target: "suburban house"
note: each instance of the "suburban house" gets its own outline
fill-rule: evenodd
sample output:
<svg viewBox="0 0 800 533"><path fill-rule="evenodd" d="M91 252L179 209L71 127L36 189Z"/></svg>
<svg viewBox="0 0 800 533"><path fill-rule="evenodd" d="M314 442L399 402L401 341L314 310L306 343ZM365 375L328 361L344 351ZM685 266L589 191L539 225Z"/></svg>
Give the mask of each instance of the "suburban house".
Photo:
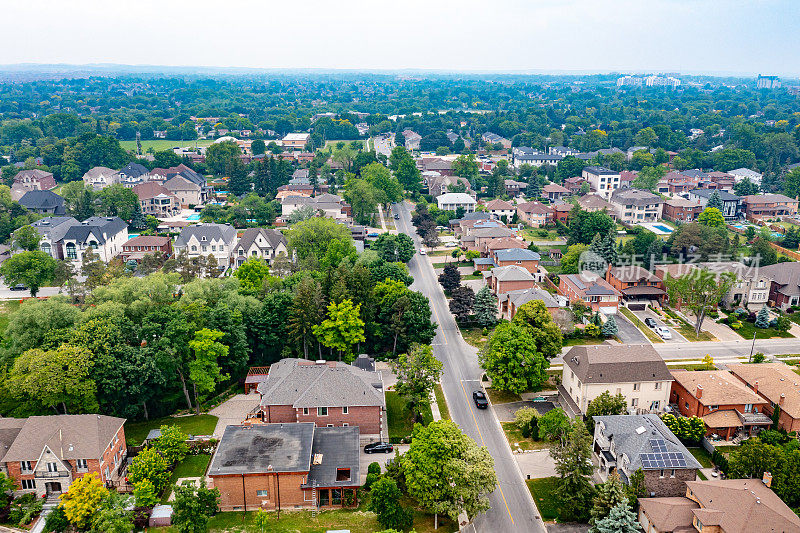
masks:
<svg viewBox="0 0 800 533"><path fill-rule="evenodd" d="M715 262L693 263L701 268L719 274L726 272L734 273L736 280L730 290L723 298L723 303L727 306L742 306L757 310L768 303L771 284L770 277L763 272L757 265L749 267L740 262L722 262Z"/></svg>
<svg viewBox="0 0 800 533"><path fill-rule="evenodd" d="M176 240L174 246L176 253L185 250L190 258L211 255L215 256L221 269L229 264L233 246L235 245L237 233L235 228L229 224L201 223L183 228Z"/></svg>
<svg viewBox="0 0 800 533"><path fill-rule="evenodd" d="M150 181L160 181L164 186L178 197L182 204L186 206L195 205L199 205L205 202L212 190L206 182L205 178L187 166L182 163L174 167L166 168L155 168L150 173ZM189 187L179 181L166 185L176 177L180 177L199 187L199 198L197 191L194 187Z"/></svg>
<svg viewBox="0 0 800 533"><path fill-rule="evenodd" d="M170 192L167 188L156 182L145 182L134 186L132 190L137 195L143 214L150 215L160 218L168 218L179 213L181 208L178 198Z"/></svg>
<svg viewBox="0 0 800 533"><path fill-rule="evenodd" d="M500 267L512 265L519 266L528 270L531 274L535 274L539 272L539 262L541 258L539 253L523 248L511 248L503 249L491 250L490 254L494 261L495 265Z"/></svg>
<svg viewBox="0 0 800 533"><path fill-rule="evenodd" d="M501 199L495 199L485 203L485 211L489 213L498 219L502 219L505 217L506 222L510 222L515 212L515 208L514 205Z"/></svg>
<svg viewBox="0 0 800 533"><path fill-rule="evenodd" d="M25 207L28 211L40 214L45 214L58 216L62 216L66 214L63 198L50 190L32 190L27 192L17 201L21 206Z"/></svg>
<svg viewBox="0 0 800 533"><path fill-rule="evenodd" d="M267 379L258 385L258 391L261 395L260 409L249 416L246 423L276 423L311 422L320 427L330 427L355 426L362 436L369 435L379 438L388 431L384 420L386 409L381 372L370 372L341 362L320 360L314 361L286 357L270 367Z"/></svg>
<svg viewBox="0 0 800 533"><path fill-rule="evenodd" d="M86 186L92 187L95 191L100 190L112 185L121 183L120 174L115 170L101 166L97 166L88 170L83 176L83 180Z"/></svg>
<svg viewBox="0 0 800 533"><path fill-rule="evenodd" d="M572 204L564 203L557 204L553 204L550 206L553 211L555 221L560 222L566 225L569 219L570 213L574 207Z"/></svg>
<svg viewBox="0 0 800 533"><path fill-rule="evenodd" d="M429 158L424 156L420 161L423 172L436 172L443 176L452 176L452 167L453 161L449 159L445 159L437 157Z"/></svg>
<svg viewBox="0 0 800 533"><path fill-rule="evenodd" d="M148 181L149 175L149 170L139 163L131 162L118 171L121 182L126 188L131 188L141 183Z"/></svg>
<svg viewBox="0 0 800 533"><path fill-rule="evenodd" d="M176 197L181 208L186 208L193 206L200 205L203 201L203 188L199 185L189 180L180 174L177 174L172 177L163 183L163 187Z"/></svg>
<svg viewBox="0 0 800 533"><path fill-rule="evenodd" d="M299 196L287 196L281 200L281 218L285 221L297 210L303 208L309 208L314 210L318 215L337 220L343 220L351 217L351 206L344 201L340 196L328 193L322 193L313 197Z"/></svg>
<svg viewBox="0 0 800 533"><path fill-rule="evenodd" d="M449 192L449 189L455 186L464 187L466 194L474 195L469 181L464 178L453 176L442 175L440 172L430 171L423 173L423 178L431 196L436 197Z"/></svg>
<svg viewBox="0 0 800 533"><path fill-rule="evenodd" d="M79 221L72 217L61 216L63 217L46 217L38 220L30 225L37 230L41 238L39 245L40 250L46 253L55 259L62 260L66 258L63 240L65 234L71 227L80 225Z"/></svg>
<svg viewBox="0 0 800 533"><path fill-rule="evenodd" d="M495 145L499 144L502 145L503 149L508 149L512 147L512 142L509 140L494 133L488 132L482 134L481 139L484 143L490 143Z"/></svg>
<svg viewBox="0 0 800 533"><path fill-rule="evenodd" d="M577 204L585 211L590 212L605 211L612 219L616 220L616 211L614 206L596 194L587 194L577 199Z"/></svg>
<svg viewBox="0 0 800 533"><path fill-rule="evenodd" d="M33 492L39 498L51 498L67 492L71 483L87 473L96 472L106 486L116 486L119 482L124 468L127 450L124 429L125 419L95 414L73 415L33 416L25 419L9 418L0 418L0 470L13 478L17 487L16 495Z"/></svg>
<svg viewBox="0 0 800 533"><path fill-rule="evenodd" d="M661 217L663 201L661 197L647 191L636 189L618 189L611 192L610 201L617 213L617 220L624 223L635 224L641 222L655 222Z"/></svg>
<svg viewBox="0 0 800 533"><path fill-rule="evenodd" d="M702 418L707 428L707 435L715 436L724 440L731 440L736 436L747 437L771 426L772 420L762 412L767 402L747 387L726 370L690 371L675 368L672 373L674 380L671 390L670 402L684 417L696 416Z"/></svg>
<svg viewBox="0 0 800 533"><path fill-rule="evenodd" d="M570 304L579 300L591 308L593 312L601 312L605 314L617 314L621 293L599 275L589 271L584 271L579 274L564 274L559 277L559 283L558 292L569 300Z"/></svg>
<svg viewBox="0 0 800 533"><path fill-rule="evenodd" d="M760 267L759 273L770 280L770 285L769 300L771 304L785 312L788 309L800 305L800 262L786 262L762 267Z"/></svg>
<svg viewBox="0 0 800 533"><path fill-rule="evenodd" d="M548 149L548 153L560 155L565 157L570 155L575 156L581 153L580 151L574 148L567 147L563 146L550 146Z"/></svg>
<svg viewBox="0 0 800 533"><path fill-rule="evenodd" d="M357 505L357 490L360 486L359 441L358 427L319 427L312 423L270 423L255 425L230 425L226 427L210 463L207 475L211 478L213 487L220 491L220 511L252 511L257 509L282 510L313 507L331 508Z"/></svg>
<svg viewBox="0 0 800 533"><path fill-rule="evenodd" d="M551 207L535 201L518 204L516 208L519 220L527 224L532 227L538 228L554 222L554 211Z"/></svg>
<svg viewBox="0 0 800 533"><path fill-rule="evenodd" d="M781 216L795 216L798 212L798 200L786 196L782 194L761 194L757 195L750 195L742 197L742 206L748 218L755 219L766 217L770 218Z"/></svg>
<svg viewBox="0 0 800 533"><path fill-rule="evenodd" d="M135 260L138 264L145 255L152 254L159 252L163 254L164 258L172 257L172 242L171 238L167 236L149 235L139 235L130 239L123 244L120 256L123 261Z"/></svg>
<svg viewBox="0 0 800 533"><path fill-rule="evenodd" d="M613 267L609 268L606 274L606 279L612 287L621 293L623 298L627 301L640 301L645 300L647 301L656 300L660 302L666 297L665 287L662 279L640 266L634 265L625 265L618 267Z"/></svg>
<svg viewBox="0 0 800 533"><path fill-rule="evenodd" d="M525 241L512 237L498 237L485 242L479 250L482 254L486 254L490 257L494 257L495 252L500 250L521 249L527 250L527 244Z"/></svg>
<svg viewBox="0 0 800 533"><path fill-rule="evenodd" d="M562 374L562 383L559 387L560 396L575 414L585 412L588 403L607 390L612 396L620 393L627 399L629 412L644 413L663 413L668 407L672 377L666 364L651 345L594 345L590 346L574 346L564 356L564 368Z"/></svg>
<svg viewBox="0 0 800 533"><path fill-rule="evenodd" d="M512 197L517 197L521 195L527 188L528 184L527 183L510 179L504 179L504 187L507 194Z"/></svg>
<svg viewBox="0 0 800 533"><path fill-rule="evenodd" d="M68 228L62 239L65 258L74 262L81 263L86 250L91 249L104 262L108 262L122 251L122 245L128 241L128 224L118 217L99 217L95 216Z"/></svg>
<svg viewBox="0 0 800 533"><path fill-rule="evenodd" d="M743 181L745 179L749 179L753 183L760 186L763 178L762 174L747 168L739 168L731 170L727 174L733 177L736 183Z"/></svg>
<svg viewBox="0 0 800 533"><path fill-rule="evenodd" d="M548 292L537 287L533 287L526 289L513 290L503 293L498 296L500 313L503 319L512 320L521 306L532 301L542 301L546 308L552 315L562 308L555 296Z"/></svg>
<svg viewBox="0 0 800 533"><path fill-rule="evenodd" d="M284 149L297 150L303 150L310 140L310 133L287 133L281 141L281 145Z"/></svg>
<svg viewBox="0 0 800 533"><path fill-rule="evenodd" d="M22 170L15 175L13 185L18 186L23 189L28 191L35 190L49 190L56 187L57 185L52 173L38 169L31 169L29 170Z"/></svg>
<svg viewBox="0 0 800 533"><path fill-rule="evenodd" d="M732 220L738 217L741 204L741 198L731 193L719 190L703 189L694 189L689 192L689 200L699 202L704 210L711 196L718 193L723 205L722 213L725 220Z"/></svg>
<svg viewBox="0 0 800 533"><path fill-rule="evenodd" d="M590 183L582 177L576 176L574 177L566 178L563 183L564 187L568 189L571 195L577 195L580 191L581 188L584 183ZM591 187L591 185L588 186Z"/></svg>
<svg viewBox="0 0 800 533"><path fill-rule="evenodd" d="M570 194L570 190L563 186L555 183L549 183L542 188L543 196L551 200L556 200L561 199L565 196Z"/></svg>
<svg viewBox="0 0 800 533"><path fill-rule="evenodd" d="M457 211L458 208L463 208L465 213L475 212L476 202L475 198L465 193L446 193L436 197L437 204L439 209L447 211Z"/></svg>
<svg viewBox="0 0 800 533"><path fill-rule="evenodd" d="M662 211L662 219L669 220L675 222L693 222L702 211L702 206L699 201L694 201L682 198L673 198L664 201Z"/></svg>
<svg viewBox="0 0 800 533"><path fill-rule="evenodd" d="M236 267L240 266L249 258L254 257L262 259L270 263L281 253L288 255L286 237L278 230L258 227L260 228L247 228L233 249L233 253L234 263Z"/></svg>
<svg viewBox="0 0 800 533"><path fill-rule="evenodd" d="M499 295L514 290L530 289L536 286L536 278L527 270L521 266L513 265L502 267L496 267L482 273L488 286L489 286L494 295Z"/></svg>
<svg viewBox="0 0 800 533"><path fill-rule="evenodd" d="M405 142L405 148L410 151L419 150L422 137L421 135L409 129L407 129L402 132Z"/></svg>
<svg viewBox="0 0 800 533"><path fill-rule="evenodd" d="M502 238L507 238L516 240L516 234L508 228L500 226L498 227L493 227L473 228L470 233L470 236L475 238L475 248L480 251L486 252L486 247L492 240Z"/></svg>
<svg viewBox="0 0 800 533"><path fill-rule="evenodd" d="M783 363L782 362L770 363L750 364L734 363L727 365L733 375L744 383L757 394L769 403L763 409L763 413L772 418L775 410L779 409L778 427L788 432L800 431L800 377L794 372L794 368Z"/></svg>
<svg viewBox="0 0 800 533"><path fill-rule="evenodd" d="M592 188L602 197L608 201L613 191L621 187L621 178L620 173L604 167L596 166L588 166L583 169L582 174L582 178L589 182Z"/></svg>
<svg viewBox="0 0 800 533"><path fill-rule="evenodd" d="M593 449L598 458L600 478L606 479L610 473L617 472L624 483L628 484L633 474L639 469L643 470L645 490L649 495L657 497L674 497L684 494L684 484L695 480L701 465L656 414L642 414L638 415L613 415L593 417L595 422Z"/></svg>
<svg viewBox="0 0 800 533"><path fill-rule="evenodd" d="M526 164L536 167L540 167L545 164L556 165L563 159L563 155L544 153L529 147L518 147L512 149L512 164L515 168L519 168L521 165Z"/></svg>
<svg viewBox="0 0 800 533"><path fill-rule="evenodd" d="M734 479L699 481L687 481L683 496L647 498L639 498L639 523L645 533L666 533L671 532L702 533L800 532L800 518L771 489L771 475L765 473L762 479Z"/></svg>

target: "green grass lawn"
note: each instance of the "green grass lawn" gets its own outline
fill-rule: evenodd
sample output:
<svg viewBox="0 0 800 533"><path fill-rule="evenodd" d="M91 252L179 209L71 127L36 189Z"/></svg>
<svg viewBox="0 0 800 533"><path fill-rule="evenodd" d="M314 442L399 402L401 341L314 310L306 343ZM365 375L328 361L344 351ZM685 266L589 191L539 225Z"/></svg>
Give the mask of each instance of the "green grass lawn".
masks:
<svg viewBox="0 0 800 533"><path fill-rule="evenodd" d="M191 435L209 435L213 433L217 423L217 417L209 414L201 414L182 417L165 417L147 421L129 422L125 424L125 433L128 443L134 445L138 445L142 443L151 429L156 429L163 425L176 425L185 433Z"/></svg>
<svg viewBox="0 0 800 533"><path fill-rule="evenodd" d="M154 151L170 150L175 147L194 147L195 145L199 147L209 147L213 142L213 140L209 139L193 141L195 140L186 140L182 141L178 140L155 139L153 140L145 140L141 141L142 149L143 154L147 149L152 147ZM131 141L119 141L120 146L125 150L136 150L137 144L135 140Z"/></svg>
<svg viewBox="0 0 800 533"><path fill-rule="evenodd" d="M363 148L364 144L364 140L355 139L353 140L327 140L324 148L326 149L329 147L336 150L336 147L339 142L343 142L349 145L354 141L359 142Z"/></svg>
<svg viewBox="0 0 800 533"><path fill-rule="evenodd" d="M695 335L695 327L672 312L670 318L679 322L680 326L677 327L673 326L676 330L679 333L689 341L693 342L702 341L715 341L716 337L709 332L701 331L699 335Z"/></svg>
<svg viewBox="0 0 800 533"><path fill-rule="evenodd" d="M558 485L559 478L555 477L546 477L548 478L533 479L525 481L543 520L548 521L554 521L558 516L558 504L554 493Z"/></svg>
<svg viewBox="0 0 800 533"><path fill-rule="evenodd" d="M754 324L746 321L742 321L742 327L737 330L732 328L734 331L745 339L752 339L755 332L756 336L756 339L767 339L775 337L788 338L794 338L789 332L782 332L772 328L756 328Z"/></svg>
<svg viewBox="0 0 800 533"><path fill-rule="evenodd" d="M624 316L640 329L649 340L655 343L663 343L664 341L649 328L631 312L631 311L624 307L620 306L620 310Z"/></svg>
<svg viewBox="0 0 800 533"><path fill-rule="evenodd" d="M692 371L704 371L710 369L704 364L682 364L678 365L668 365L668 369L682 369ZM717 369L715 367L710 370Z"/></svg>
<svg viewBox="0 0 800 533"><path fill-rule="evenodd" d="M513 402L522 401L522 397L517 394L512 392L504 391L497 390L490 387L485 390L491 402L495 404L509 403Z"/></svg>
<svg viewBox="0 0 800 533"><path fill-rule="evenodd" d="M445 396L441 384L436 384L434 391L436 400L439 410L442 419L447 420L452 420L449 412L449 408L446 402Z"/></svg>
<svg viewBox="0 0 800 533"><path fill-rule="evenodd" d="M479 349L484 346L492 332L492 329L487 329L487 335L483 335L483 328L478 327L468 328L461 327L460 329L463 339L469 344Z"/></svg>
<svg viewBox="0 0 800 533"><path fill-rule="evenodd" d="M439 263L434 263L434 268L437 270L443 270L448 263L457 267L471 267L475 264L471 261L449 261L451 262Z"/></svg>
<svg viewBox="0 0 800 533"><path fill-rule="evenodd" d="M199 455L190 455L185 457L183 461L178 464L173 471L168 486L169 487L177 483L178 479L190 477L202 477L205 473L211 458L210 454L201 454ZM169 495L172 491L168 488L164 493L162 499L162 503L167 503Z"/></svg>
<svg viewBox="0 0 800 533"><path fill-rule="evenodd" d="M550 443L546 441L535 441L522 435L521 431L514 422L500 422L512 450L518 448L524 450L535 450L550 448Z"/></svg>
<svg viewBox="0 0 800 533"><path fill-rule="evenodd" d="M688 449L703 468L712 468L713 464L711 461L711 457L705 449L701 447L690 447L686 449Z"/></svg>
<svg viewBox="0 0 800 533"><path fill-rule="evenodd" d="M572 338L568 339L563 339L563 347L568 347L582 345L594 345L603 344L605 341L605 339L599 338Z"/></svg>
<svg viewBox="0 0 800 533"><path fill-rule="evenodd" d="M530 241L556 241L560 238L558 234L555 230L547 230L546 232L539 229L526 228L522 231L522 235L525 240Z"/></svg>
<svg viewBox="0 0 800 533"><path fill-rule="evenodd" d="M389 436L391 442L396 443L412 433L414 424L412 414L407 407L406 401L395 391L387 391L385 395L386 399ZM425 426L432 421L432 416L429 405L423 411L423 417Z"/></svg>

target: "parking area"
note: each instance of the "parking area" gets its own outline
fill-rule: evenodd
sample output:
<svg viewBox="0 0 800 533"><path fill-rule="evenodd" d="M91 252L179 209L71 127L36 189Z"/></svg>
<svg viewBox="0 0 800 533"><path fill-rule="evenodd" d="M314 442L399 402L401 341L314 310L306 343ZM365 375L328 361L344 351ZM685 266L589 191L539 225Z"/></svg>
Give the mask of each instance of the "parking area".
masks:
<svg viewBox="0 0 800 533"><path fill-rule="evenodd" d="M361 445L360 456L360 484L363 485L366 480L368 466L373 462L379 463L384 470L386 463L395 458L395 452L389 453L372 453L368 454L364 452L363 445ZM394 449L399 451L401 455L408 451L410 445L399 445L395 444Z"/></svg>
<svg viewBox="0 0 800 533"><path fill-rule="evenodd" d="M657 314L647 309L643 310L631 310L632 313L644 323L646 318L650 318L655 320L657 326L667 326L673 338L669 339L663 339L665 343L683 343L688 342L675 328L664 323Z"/></svg>
<svg viewBox="0 0 800 533"><path fill-rule="evenodd" d="M622 344L650 344L650 343L646 336L631 322L621 313L617 313L615 316L618 328L617 336Z"/></svg>
<svg viewBox="0 0 800 533"><path fill-rule="evenodd" d="M540 416L555 408L556 404L550 401L540 401L524 400L522 401L498 404L493 404L492 406L498 419L503 422L507 422L514 421L516 412L520 409L525 408L534 408Z"/></svg>

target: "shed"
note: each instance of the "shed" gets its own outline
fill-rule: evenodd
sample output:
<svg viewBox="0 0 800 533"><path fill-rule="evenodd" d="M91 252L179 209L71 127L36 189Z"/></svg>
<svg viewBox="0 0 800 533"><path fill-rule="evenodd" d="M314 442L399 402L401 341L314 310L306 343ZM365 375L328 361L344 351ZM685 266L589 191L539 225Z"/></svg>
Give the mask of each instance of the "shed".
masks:
<svg viewBox="0 0 800 533"><path fill-rule="evenodd" d="M163 527L170 526L173 513L173 509L171 505L156 505L153 509L148 522L149 527Z"/></svg>

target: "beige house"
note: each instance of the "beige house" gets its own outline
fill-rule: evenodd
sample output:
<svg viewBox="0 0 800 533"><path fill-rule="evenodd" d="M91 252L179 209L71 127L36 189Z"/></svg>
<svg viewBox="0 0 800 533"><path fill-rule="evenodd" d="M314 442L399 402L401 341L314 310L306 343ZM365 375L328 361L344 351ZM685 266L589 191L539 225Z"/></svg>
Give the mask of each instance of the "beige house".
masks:
<svg viewBox="0 0 800 533"><path fill-rule="evenodd" d="M515 207L510 203L501 199L495 199L486 203L484 207L486 211L498 219L505 217L508 222L510 222L515 212Z"/></svg>
<svg viewBox="0 0 800 533"><path fill-rule="evenodd" d="M564 365L562 375L562 382L559 389L561 403L576 414L584 413L589 403L607 390L612 396L620 393L626 398L629 412L640 414L664 412L669 402L671 386L673 378L665 362L651 345L594 345L592 346L574 346L564 357Z"/></svg>
<svg viewBox="0 0 800 533"><path fill-rule="evenodd" d="M118 171L106 167L98 166L87 171L82 178L85 184L86 185L91 187L95 190L100 190L112 185L121 183L121 177Z"/></svg>
<svg viewBox="0 0 800 533"><path fill-rule="evenodd" d="M163 187L168 190L177 198L181 206L187 208L191 205L200 205L202 202L202 188L196 184L179 175L176 175L163 183Z"/></svg>
<svg viewBox="0 0 800 533"><path fill-rule="evenodd" d="M625 223L656 222L662 215L663 201L661 197L648 191L636 189L617 189L611 193L610 202L614 208L617 214L617 220Z"/></svg>

